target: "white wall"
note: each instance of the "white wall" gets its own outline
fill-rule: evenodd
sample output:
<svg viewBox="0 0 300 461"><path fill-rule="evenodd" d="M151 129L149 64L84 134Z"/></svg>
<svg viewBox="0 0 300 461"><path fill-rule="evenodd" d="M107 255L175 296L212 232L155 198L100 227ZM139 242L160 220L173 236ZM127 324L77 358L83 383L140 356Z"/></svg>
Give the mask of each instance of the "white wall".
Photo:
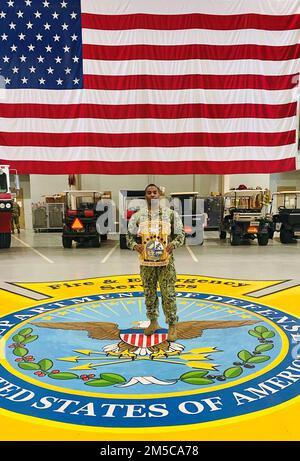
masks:
<svg viewBox="0 0 300 461"><path fill-rule="evenodd" d="M29 175L20 175L19 177L20 187L23 191L23 198L24 212L25 228L27 229L31 229L32 227L32 222L31 201L30 180L30 179Z"/></svg>
<svg viewBox="0 0 300 461"><path fill-rule="evenodd" d="M35 203L39 202L44 201L43 195L51 195L58 194L69 189L68 182L68 175L30 175L31 202Z"/></svg>
<svg viewBox="0 0 300 461"><path fill-rule="evenodd" d="M271 181L270 188L272 192L276 192L278 186L290 186L294 187L298 190L300 190L300 171L298 170L294 172L280 173L271 175Z"/></svg>
<svg viewBox="0 0 300 461"><path fill-rule="evenodd" d="M195 189L200 195L204 196L209 195L212 193L217 193L221 192L220 176L218 175L195 175Z"/></svg>
<svg viewBox="0 0 300 461"><path fill-rule="evenodd" d="M93 189L101 191L108 190L112 191L112 196L114 201L118 201L120 189L139 189L143 190L148 183L153 183L166 188L166 196L173 192L190 191L196 191L203 195L208 195L212 192L219 192L219 175L115 175L81 175L81 189Z"/></svg>
<svg viewBox="0 0 300 461"><path fill-rule="evenodd" d="M241 184L245 185L250 189L254 189L258 186L262 187L263 188L270 188L270 175L268 174L240 174L236 175L229 175L229 188L236 188Z"/></svg>
<svg viewBox="0 0 300 461"><path fill-rule="evenodd" d="M124 189L139 189L143 190L149 182L149 179L148 175L81 175L81 189L97 190L102 192L105 191L111 191L113 200L118 204L119 198L119 190Z"/></svg>

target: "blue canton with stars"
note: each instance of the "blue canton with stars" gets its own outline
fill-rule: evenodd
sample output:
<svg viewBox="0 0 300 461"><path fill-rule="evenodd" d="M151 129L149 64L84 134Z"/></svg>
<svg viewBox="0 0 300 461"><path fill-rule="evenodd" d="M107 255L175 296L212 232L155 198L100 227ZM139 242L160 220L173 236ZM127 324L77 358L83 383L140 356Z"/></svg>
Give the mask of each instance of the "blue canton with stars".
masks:
<svg viewBox="0 0 300 461"><path fill-rule="evenodd" d="M0 73L7 89L33 88L37 89L77 89L83 87L82 53L81 19L80 0L1 0L0 7Z"/></svg>

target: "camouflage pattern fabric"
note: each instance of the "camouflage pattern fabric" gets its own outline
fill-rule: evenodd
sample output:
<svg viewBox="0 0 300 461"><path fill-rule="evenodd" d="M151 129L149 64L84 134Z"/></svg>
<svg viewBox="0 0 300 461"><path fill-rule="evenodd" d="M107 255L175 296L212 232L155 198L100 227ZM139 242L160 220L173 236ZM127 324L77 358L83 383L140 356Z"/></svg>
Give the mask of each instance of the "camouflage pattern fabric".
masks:
<svg viewBox="0 0 300 461"><path fill-rule="evenodd" d="M19 217L20 215L20 209L19 205L15 202L13 202L12 207L12 215L15 217Z"/></svg>
<svg viewBox="0 0 300 461"><path fill-rule="evenodd" d="M168 266L155 267L140 266L140 273L142 280L145 297L145 301L147 310L147 315L148 319L153 320L157 319L159 315L159 299L157 293L157 287L159 283L161 294L162 304L163 310L167 324L175 324L178 320L177 313L175 285L176 281L176 272L172 255Z"/></svg>
<svg viewBox="0 0 300 461"><path fill-rule="evenodd" d="M176 273L173 254L171 254L169 262L167 266L158 267L152 266L149 267L141 265L140 270L144 290L147 313L147 317L151 320L157 319L159 315L159 299L157 293L158 283L161 293L162 305L167 324L175 324L178 320L176 302L176 292L175 288L176 278ZM171 230L170 241L174 249L183 245L185 240L185 235L182 221L177 212L168 208L162 208L162 219L167 219L171 224ZM137 234L140 222L143 222L148 219L148 208L145 207L133 214L128 225L128 231L126 239L128 248L133 250L138 241ZM155 213L160 214L158 209L153 215L153 219L155 219Z"/></svg>

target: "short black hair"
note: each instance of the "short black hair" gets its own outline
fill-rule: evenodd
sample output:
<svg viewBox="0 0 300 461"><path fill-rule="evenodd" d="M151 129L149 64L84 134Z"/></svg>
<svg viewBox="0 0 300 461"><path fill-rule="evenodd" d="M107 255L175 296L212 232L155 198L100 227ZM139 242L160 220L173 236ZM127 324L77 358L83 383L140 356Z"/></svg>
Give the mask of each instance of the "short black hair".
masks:
<svg viewBox="0 0 300 461"><path fill-rule="evenodd" d="M161 190L156 184L152 183L151 183L147 185L144 191L146 196L147 190L149 187L154 187L158 190L159 194L161 194Z"/></svg>

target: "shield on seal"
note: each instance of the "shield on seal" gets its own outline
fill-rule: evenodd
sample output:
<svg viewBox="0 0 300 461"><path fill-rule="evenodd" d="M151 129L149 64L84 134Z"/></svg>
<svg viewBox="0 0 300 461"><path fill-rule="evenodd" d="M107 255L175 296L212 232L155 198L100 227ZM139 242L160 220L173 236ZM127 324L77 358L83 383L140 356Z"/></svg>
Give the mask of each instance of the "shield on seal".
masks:
<svg viewBox="0 0 300 461"><path fill-rule="evenodd" d="M149 336L144 335L144 332L134 329L129 330L124 330L120 332L120 339L126 343L133 346L140 347L149 347L158 345L165 341L166 341L168 332L166 329L162 329L158 330L153 334Z"/></svg>

